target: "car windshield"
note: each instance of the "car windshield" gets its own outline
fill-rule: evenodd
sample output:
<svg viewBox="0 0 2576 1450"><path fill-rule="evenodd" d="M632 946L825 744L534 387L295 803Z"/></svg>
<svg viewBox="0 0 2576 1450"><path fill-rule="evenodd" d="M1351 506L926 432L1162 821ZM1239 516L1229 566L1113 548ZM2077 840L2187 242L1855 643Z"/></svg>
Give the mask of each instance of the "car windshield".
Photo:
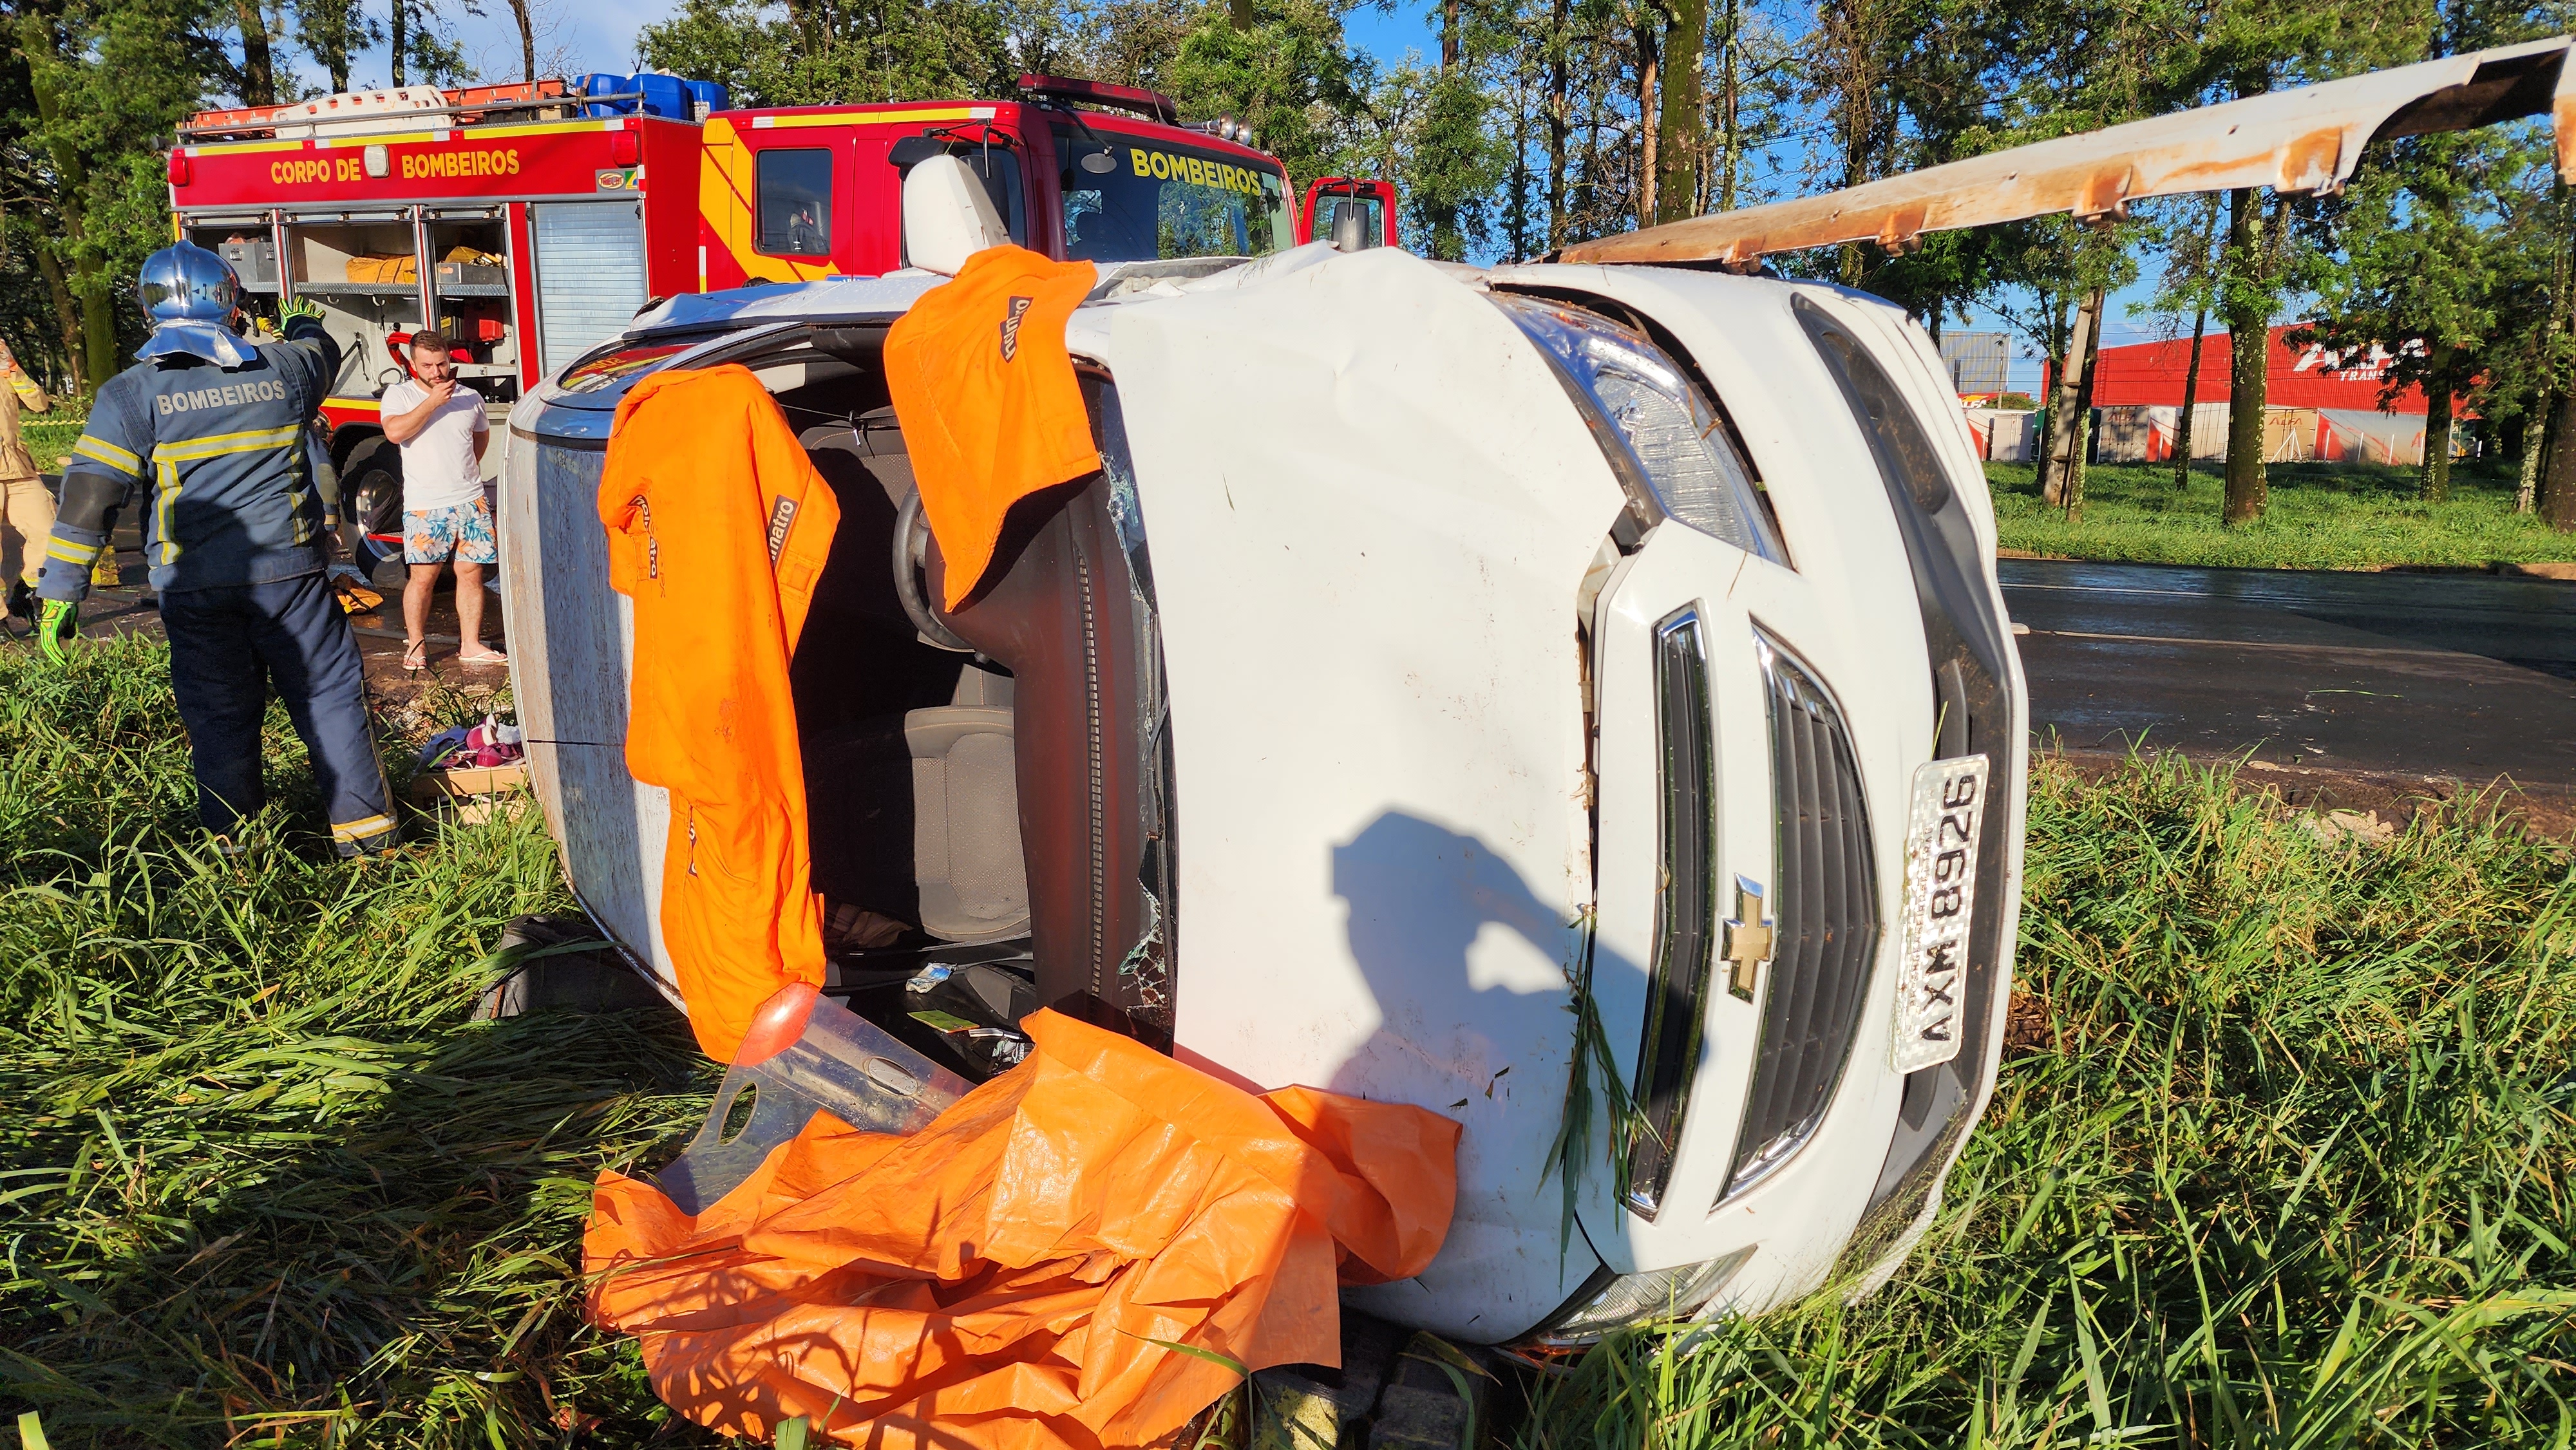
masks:
<svg viewBox="0 0 2576 1450"><path fill-rule="evenodd" d="M1099 262L1156 260L1208 256L1262 256L1294 245L1283 174L1273 165L1246 164L1241 158L1094 127L1088 136L1072 129L1058 132L1066 258Z"/></svg>

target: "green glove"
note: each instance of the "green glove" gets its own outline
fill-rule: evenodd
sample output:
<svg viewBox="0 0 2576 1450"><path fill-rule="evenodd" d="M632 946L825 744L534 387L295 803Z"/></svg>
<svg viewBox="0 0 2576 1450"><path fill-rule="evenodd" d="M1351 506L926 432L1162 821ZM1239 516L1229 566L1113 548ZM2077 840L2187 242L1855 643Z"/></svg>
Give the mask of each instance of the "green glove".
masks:
<svg viewBox="0 0 2576 1450"><path fill-rule="evenodd" d="M321 322L326 314L319 303L300 297L284 303L279 310L279 326L282 333L287 325L298 319L309 319L317 323Z"/></svg>
<svg viewBox="0 0 2576 1450"><path fill-rule="evenodd" d="M64 642L78 634L79 608L75 603L59 600L44 600L39 625L39 641L46 656L58 666L67 662L63 648Z"/></svg>

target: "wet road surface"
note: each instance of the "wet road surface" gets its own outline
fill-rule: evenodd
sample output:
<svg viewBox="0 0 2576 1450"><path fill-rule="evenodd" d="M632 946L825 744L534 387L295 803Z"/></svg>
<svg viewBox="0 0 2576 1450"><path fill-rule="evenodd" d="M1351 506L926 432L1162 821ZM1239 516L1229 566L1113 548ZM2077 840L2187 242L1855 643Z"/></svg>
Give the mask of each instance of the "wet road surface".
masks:
<svg viewBox="0 0 2576 1450"><path fill-rule="evenodd" d="M2279 764L2484 783L2499 779L2559 791L2576 788L2576 584L2482 574L2310 572L2005 560L1999 570L2029 681L2034 740L2083 751L2124 751L2134 743L2210 757L2246 754Z"/></svg>

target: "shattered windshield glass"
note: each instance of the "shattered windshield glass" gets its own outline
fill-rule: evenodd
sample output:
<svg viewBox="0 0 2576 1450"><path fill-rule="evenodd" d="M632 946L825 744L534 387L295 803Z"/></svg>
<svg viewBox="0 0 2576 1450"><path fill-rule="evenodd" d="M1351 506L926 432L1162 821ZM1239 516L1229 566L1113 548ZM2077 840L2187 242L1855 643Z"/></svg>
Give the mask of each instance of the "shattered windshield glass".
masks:
<svg viewBox="0 0 2576 1450"><path fill-rule="evenodd" d="M1294 245L1283 174L1274 165L1249 165L1238 157L1172 145L1158 138L1136 137L1094 126L1088 136L1071 129L1058 131L1066 258L1099 262L1155 260L1209 256L1262 256Z"/></svg>

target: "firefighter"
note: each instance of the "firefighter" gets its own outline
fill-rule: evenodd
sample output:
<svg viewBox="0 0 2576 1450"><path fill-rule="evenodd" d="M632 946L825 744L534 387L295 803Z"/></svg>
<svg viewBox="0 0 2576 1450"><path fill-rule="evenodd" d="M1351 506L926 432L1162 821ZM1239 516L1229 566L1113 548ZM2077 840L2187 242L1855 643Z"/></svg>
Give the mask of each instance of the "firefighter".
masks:
<svg viewBox="0 0 2576 1450"><path fill-rule="evenodd" d="M174 696L189 735L202 823L229 845L241 821L263 807L260 725L272 684L311 754L339 854L373 853L394 843L397 829L369 727L359 649L326 579L325 509L308 457L307 430L339 365L339 348L321 327L319 307L294 302L281 310L283 341L249 342L233 330L241 288L232 267L213 252L182 242L151 255L141 270L141 301L155 328L134 366L102 385L64 471L62 496L39 585L42 647L58 664L120 510L139 495L143 505L143 553L169 645Z"/></svg>

